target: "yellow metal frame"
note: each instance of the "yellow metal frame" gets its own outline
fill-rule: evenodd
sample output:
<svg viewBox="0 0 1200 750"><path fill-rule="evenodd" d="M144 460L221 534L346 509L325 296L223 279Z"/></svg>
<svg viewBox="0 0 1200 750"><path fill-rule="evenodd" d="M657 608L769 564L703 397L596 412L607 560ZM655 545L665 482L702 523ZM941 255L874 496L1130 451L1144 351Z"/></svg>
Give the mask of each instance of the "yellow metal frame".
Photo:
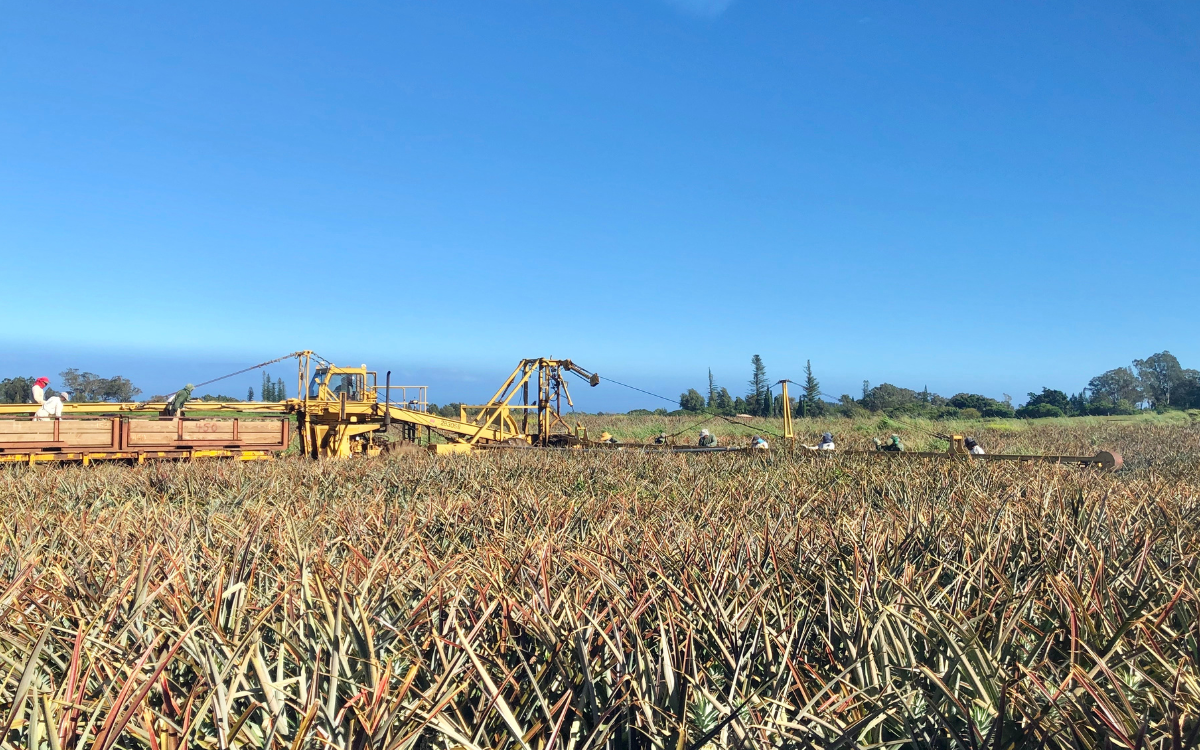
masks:
<svg viewBox="0 0 1200 750"><path fill-rule="evenodd" d="M559 414L563 397L573 407L564 374L572 371L596 386L600 378L567 360L543 358L522 360L487 404L461 407L458 420L427 412L424 386L389 386L404 393L405 402L391 403L389 391L381 404L377 373L365 367L338 367L308 350L294 353L297 360L297 397L279 402L188 402L185 411L275 414L295 414L301 454L314 458L347 458L356 454L377 455L382 447L368 436L394 421L445 434L451 442L432 448L438 452L469 452L474 446L519 441L547 445L559 435L568 436L573 432ZM64 414L83 415L137 413L149 416L165 414L167 403L64 403ZM0 462L71 460L100 460L101 456L81 453L46 453L31 445L30 452L0 455ZM262 451L195 450L182 457L235 457L250 460L270 456ZM36 404L0 404L0 415L32 415L40 406ZM164 458L168 455L106 453L103 458ZM336 380L349 375L357 387L340 391ZM408 390L416 388L420 396L415 404L406 403ZM529 432L530 416L536 413L536 432ZM530 400L530 383L536 383L536 399Z"/></svg>
<svg viewBox="0 0 1200 750"><path fill-rule="evenodd" d="M796 439L793 424L793 418L788 389L788 380L785 379L781 381L783 408L783 422L784 438L792 442L793 447Z"/></svg>
<svg viewBox="0 0 1200 750"><path fill-rule="evenodd" d="M430 429L449 436L451 442L433 447L436 452L466 452L479 445L519 441L549 445L555 435L572 435L572 430L560 416L562 398L574 406L565 379L565 373L574 372L596 386L600 378L567 360L540 358L522 360L486 404L461 406L458 420L388 402L380 403L377 374L364 367L338 367L324 361L314 368L312 352L304 352L300 354L298 385L300 396L290 410L297 412L302 453L318 458L345 458L357 453L379 452L365 436L392 420ZM335 378L345 375L360 378L357 393L343 393L331 386ZM529 432L529 416L536 411L536 433ZM537 398L531 401L529 384L536 382ZM399 389L424 388L420 386L391 386ZM519 393L522 402L514 403Z"/></svg>

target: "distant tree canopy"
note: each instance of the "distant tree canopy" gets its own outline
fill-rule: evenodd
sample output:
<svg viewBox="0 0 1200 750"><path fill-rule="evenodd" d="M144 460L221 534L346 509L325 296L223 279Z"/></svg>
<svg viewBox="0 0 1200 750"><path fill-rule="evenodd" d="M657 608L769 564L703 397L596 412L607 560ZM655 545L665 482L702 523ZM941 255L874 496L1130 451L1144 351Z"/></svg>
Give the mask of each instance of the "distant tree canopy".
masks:
<svg viewBox="0 0 1200 750"><path fill-rule="evenodd" d="M1143 359L1137 359L1132 362L1146 398L1150 401L1152 407L1170 407L1172 393L1176 392L1178 404L1178 387L1184 379L1184 372L1177 358L1168 351L1164 351Z"/></svg>
<svg viewBox="0 0 1200 750"><path fill-rule="evenodd" d="M1062 417L1066 414L1065 410L1053 404L1044 402L1041 402L1033 405L1026 405L1017 411L1017 415L1023 418L1033 418Z"/></svg>
<svg viewBox="0 0 1200 750"><path fill-rule="evenodd" d="M0 403L33 403L32 388L36 380L32 375L28 377L13 377L0 380Z"/></svg>
<svg viewBox="0 0 1200 750"><path fill-rule="evenodd" d="M1070 397L1064 391L1043 387L1041 393L1028 392L1028 402L1016 412L1017 416L1025 418L1035 418L1051 416L1063 416L1073 411ZM1055 413L1042 407L1051 406Z"/></svg>
<svg viewBox="0 0 1200 750"><path fill-rule="evenodd" d="M72 402L132 402L143 392L128 379L119 375L108 378L103 378L93 373L80 371L74 367L59 373L59 382L51 382L49 390L53 393L65 391L70 393ZM26 377L11 377L0 380L0 403L33 403L32 389L37 378L33 376Z"/></svg>
<svg viewBox="0 0 1200 750"><path fill-rule="evenodd" d="M993 399L979 394L959 393L948 400L949 405L961 410L974 409L983 417L1014 417L1014 409L1011 404Z"/></svg>
<svg viewBox="0 0 1200 750"><path fill-rule="evenodd" d="M1142 384L1133 371L1131 367L1122 367L1109 370L1091 379L1088 384L1087 388L1093 401L1103 401L1114 404L1123 401L1134 404L1143 400Z"/></svg>
<svg viewBox="0 0 1200 750"><path fill-rule="evenodd" d="M704 411L706 407L705 397L695 389L690 389L681 395L679 401L680 408L689 412L697 412Z"/></svg>
<svg viewBox="0 0 1200 750"><path fill-rule="evenodd" d="M262 374L262 380L260 390L260 397L263 402L272 402L283 401L288 398L286 387L281 377L273 381L265 370Z"/></svg>
<svg viewBox="0 0 1200 750"><path fill-rule="evenodd" d="M68 391L73 401L82 402L126 402L133 401L143 392L134 386L130 380L118 375L108 378L103 378L89 372L81 372L74 368L70 368L59 373L61 383L55 389Z"/></svg>
<svg viewBox="0 0 1200 750"><path fill-rule="evenodd" d="M1062 390L1045 387L1039 392L1029 392L1027 403L1017 410L1006 393L1002 401L978 393L960 392L947 399L924 387L919 391L887 383L872 386L869 381L863 380L861 399L844 393L837 403L824 399L810 360L805 362L803 383L789 405L784 405L782 394L772 394L763 357L753 355L747 394L731 400L727 390L718 386L710 368L708 372L707 400L693 388L680 395L680 406L687 411L705 410L719 414L746 414L754 416L780 416L785 408L791 408L796 417L812 417L832 414L851 417L875 413L936 419L971 418L1037 418L1061 416L1127 414L1135 412L1140 404L1155 408L1200 408L1200 371L1183 368L1174 356L1165 351L1136 361L1131 366L1111 369L1091 379L1086 388L1072 395Z"/></svg>
<svg viewBox="0 0 1200 750"><path fill-rule="evenodd" d="M434 403L427 404L427 411L432 414L454 419L459 419L461 402L452 402L448 404L440 407Z"/></svg>

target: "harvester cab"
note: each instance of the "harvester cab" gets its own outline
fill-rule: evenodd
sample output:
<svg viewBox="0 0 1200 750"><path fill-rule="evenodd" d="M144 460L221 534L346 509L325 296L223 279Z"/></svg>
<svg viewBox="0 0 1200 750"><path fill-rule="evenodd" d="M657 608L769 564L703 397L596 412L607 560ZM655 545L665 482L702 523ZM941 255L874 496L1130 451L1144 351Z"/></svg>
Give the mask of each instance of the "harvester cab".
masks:
<svg viewBox="0 0 1200 750"><path fill-rule="evenodd" d="M351 402L377 402L377 373L366 370L366 365L357 368L329 366L321 366L314 372L308 386L308 399L314 401L329 401L338 402L344 399Z"/></svg>

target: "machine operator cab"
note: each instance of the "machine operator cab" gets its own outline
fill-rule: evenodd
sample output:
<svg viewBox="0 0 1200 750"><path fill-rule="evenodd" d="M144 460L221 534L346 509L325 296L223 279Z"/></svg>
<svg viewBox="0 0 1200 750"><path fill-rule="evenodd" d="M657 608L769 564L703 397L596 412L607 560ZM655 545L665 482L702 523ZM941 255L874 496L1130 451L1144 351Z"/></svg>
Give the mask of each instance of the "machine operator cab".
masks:
<svg viewBox="0 0 1200 750"><path fill-rule="evenodd" d="M342 401L343 395L347 402L376 401L376 373L367 371L365 365L359 368L335 367L331 366L318 368L310 381L307 395L309 400L324 401Z"/></svg>

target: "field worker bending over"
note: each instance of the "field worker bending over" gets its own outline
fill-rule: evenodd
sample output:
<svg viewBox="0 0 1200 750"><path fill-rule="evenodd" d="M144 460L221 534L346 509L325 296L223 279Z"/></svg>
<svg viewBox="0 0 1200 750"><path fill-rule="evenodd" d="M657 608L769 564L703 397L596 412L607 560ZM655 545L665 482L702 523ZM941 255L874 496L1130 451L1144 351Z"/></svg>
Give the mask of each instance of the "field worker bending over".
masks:
<svg viewBox="0 0 1200 750"><path fill-rule="evenodd" d="M822 435L817 445L803 445L804 448L808 450L827 450L831 451L835 449L833 438L831 433L825 431Z"/></svg>
<svg viewBox="0 0 1200 750"><path fill-rule="evenodd" d="M750 445L752 449L769 450L769 445L760 435L754 435Z"/></svg>
<svg viewBox="0 0 1200 750"><path fill-rule="evenodd" d="M976 455L985 455L985 450L978 443L974 437L967 437L964 442L964 444L971 454Z"/></svg>
<svg viewBox="0 0 1200 750"><path fill-rule="evenodd" d="M701 447L716 447L717 441L715 437L710 433L708 429L701 429L698 444Z"/></svg>
<svg viewBox="0 0 1200 750"><path fill-rule="evenodd" d="M877 451L892 452L904 452L904 446L898 435L893 434L887 444L881 444L877 438L873 440Z"/></svg>
<svg viewBox="0 0 1200 750"><path fill-rule="evenodd" d="M34 421L44 421L49 418L60 419L63 412L63 402L69 400L69 395L64 392L56 396L46 397L46 386L50 383L47 377L38 377L32 389L33 400L40 406L34 417Z"/></svg>

